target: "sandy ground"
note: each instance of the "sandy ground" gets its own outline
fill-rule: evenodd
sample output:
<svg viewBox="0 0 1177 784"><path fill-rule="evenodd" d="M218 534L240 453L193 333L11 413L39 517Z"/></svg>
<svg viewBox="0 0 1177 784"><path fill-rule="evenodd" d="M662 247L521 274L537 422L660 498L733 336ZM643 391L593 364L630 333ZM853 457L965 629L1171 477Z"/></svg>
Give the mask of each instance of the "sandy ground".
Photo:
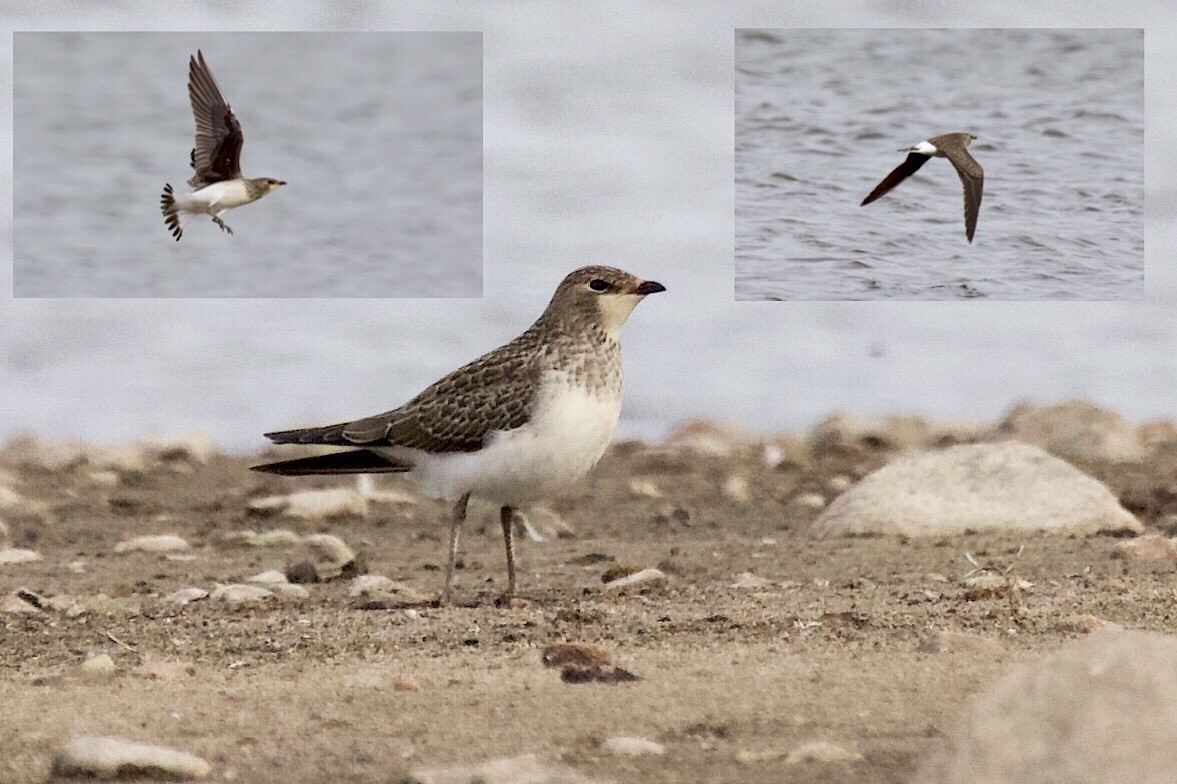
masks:
<svg viewBox="0 0 1177 784"><path fill-rule="evenodd" d="M818 509L804 500L881 466L890 454L883 444L819 450L770 468L757 448L718 457L628 443L616 445L593 474L552 506L574 533L542 543L519 538L522 601L503 609L494 602L506 581L496 510L472 506L454 607L358 609L345 580L309 585L310 598L236 607L206 599L180 608L161 599L181 587L236 582L304 558L299 548L253 548L223 543L223 534L242 529L335 533L359 552L368 569L434 596L443 582L447 508L432 501L374 506L368 517L317 521L250 515L247 503L261 496L314 487L354 486L338 480L290 480L248 472L249 460L215 455L205 463L172 460L96 476L93 465L50 468L23 465L29 446L14 444L0 455L8 485L42 511L8 516L11 544L38 550L43 561L0 567L0 598L23 588L45 597L108 595L112 605L76 615L58 610L0 616L0 781L24 784L46 780L55 751L74 734L107 735L182 748L213 763L212 780L251 782L398 782L411 770L531 753L570 765L595 780L621 782L905 782L920 760L938 748L969 697L1014 661L1040 655L1102 622L1175 633L1174 562L1114 559L1115 537L973 535L929 540L870 537L820 539L807 530ZM1177 508L1177 448L1135 464L1089 462L1080 466L1105 482L1151 530L1168 527ZM618 684L570 684L539 662L542 648L561 641L592 642L641 680ZM175 532L193 544L192 557L181 561L147 553L114 554L114 544L134 535ZM601 573L617 567L658 567L670 576L666 585L620 592L603 587ZM971 593L961 581L980 565L1034 584L1022 590ZM788 762L788 752L819 739L862 755L858 762ZM664 743L666 754L623 758L603 751L602 741L620 734ZM117 671L104 679L81 676L80 662L102 652L113 657ZM186 662L190 669L151 680L136 670L146 661ZM733 475L747 481L747 501L730 494ZM941 630L967 633L930 647L927 639ZM410 480L379 483L414 492Z"/></svg>

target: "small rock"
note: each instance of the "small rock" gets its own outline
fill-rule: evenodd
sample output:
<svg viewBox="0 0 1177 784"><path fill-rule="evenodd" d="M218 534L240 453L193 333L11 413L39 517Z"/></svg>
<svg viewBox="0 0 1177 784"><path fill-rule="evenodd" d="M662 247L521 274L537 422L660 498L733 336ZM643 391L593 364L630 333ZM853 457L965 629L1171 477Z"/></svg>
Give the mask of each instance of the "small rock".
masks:
<svg viewBox="0 0 1177 784"><path fill-rule="evenodd" d="M37 606L14 593L10 593L0 598L0 613L11 613L15 614L28 613L36 613L40 611Z"/></svg>
<svg viewBox="0 0 1177 784"><path fill-rule="evenodd" d="M369 574L357 576L349 583L348 596L358 601L353 604L360 609L388 609L428 603L429 598L406 584L393 581L386 576Z"/></svg>
<svg viewBox="0 0 1177 784"><path fill-rule="evenodd" d="M295 600L301 600L309 598L310 594L308 590L303 586L286 582L267 584L267 588L273 593L281 598Z"/></svg>
<svg viewBox="0 0 1177 784"><path fill-rule="evenodd" d="M27 520L42 523L48 522L52 517L49 506L45 503L40 501L33 501L25 498L9 487L0 484L0 512L6 518L13 521ZM0 546L5 546L7 539L7 530L3 522L0 522Z"/></svg>
<svg viewBox="0 0 1177 784"><path fill-rule="evenodd" d="M87 680L96 681L113 679L116 674L116 667L111 655L103 653L86 659L80 666L81 673Z"/></svg>
<svg viewBox="0 0 1177 784"><path fill-rule="evenodd" d="M1086 634L1101 630L1108 631L1122 631L1124 626L1091 614L1085 614L1062 619L1056 625L1056 630L1064 632L1074 632Z"/></svg>
<svg viewBox="0 0 1177 784"><path fill-rule="evenodd" d="M1161 534L1146 534L1135 538L1118 542L1113 550L1112 557L1130 560L1170 560L1177 559L1177 543L1172 539Z"/></svg>
<svg viewBox="0 0 1177 784"><path fill-rule="evenodd" d="M562 667L568 665L574 665L584 667L598 666L610 663L610 656L604 649L584 643L573 642L553 644L547 647L541 652L541 662L546 667Z"/></svg>
<svg viewBox="0 0 1177 784"><path fill-rule="evenodd" d="M257 584L267 586L275 584L284 584L289 582L286 575L282 571L270 570L265 572L255 575L247 579L248 583Z"/></svg>
<svg viewBox="0 0 1177 784"><path fill-rule="evenodd" d="M222 542L233 544L240 544L253 547L266 547L270 546L285 547L296 545L302 543L302 537L288 529L277 529L261 532L246 529L227 533L222 536Z"/></svg>
<svg viewBox="0 0 1177 784"><path fill-rule="evenodd" d="M864 759L861 754L846 749L835 744L822 741L816 741L802 744L787 755L786 764L796 764L804 762L819 762L823 763L842 762L851 762Z"/></svg>
<svg viewBox="0 0 1177 784"><path fill-rule="evenodd" d="M288 581L295 584L310 584L319 582L319 577L314 564L309 561L300 561L287 567L285 573Z"/></svg>
<svg viewBox="0 0 1177 784"><path fill-rule="evenodd" d="M724 496L729 500L738 504L745 504L751 499L751 495L748 482L745 477L737 475L732 475L726 479L721 489Z"/></svg>
<svg viewBox="0 0 1177 784"><path fill-rule="evenodd" d="M853 484L853 480L849 477L844 475L837 475L828 479L826 483L826 488L831 492L835 494L839 494L846 491Z"/></svg>
<svg viewBox="0 0 1177 784"><path fill-rule="evenodd" d="M161 599L162 602L183 606L195 601L202 600L209 596L209 591L196 587L185 587L168 594Z"/></svg>
<svg viewBox="0 0 1177 784"><path fill-rule="evenodd" d="M368 513L368 499L356 490L349 488L328 489L300 491L292 494L271 496L252 501L247 505L250 513L262 516L278 514L307 519L323 520L332 518L349 517L365 518Z"/></svg>
<svg viewBox="0 0 1177 784"><path fill-rule="evenodd" d="M112 597L100 593L93 596L79 596L64 594L45 599L47 606L51 609L63 612L70 618L86 615L126 618L140 616L142 609L140 597Z"/></svg>
<svg viewBox="0 0 1177 784"><path fill-rule="evenodd" d="M606 583L607 589L622 589L635 586L651 587L665 584L668 578L666 574L657 568L648 568Z"/></svg>
<svg viewBox="0 0 1177 784"><path fill-rule="evenodd" d="M758 576L750 572L743 572L737 576L736 581L731 586L732 588L747 589L762 589L772 587L774 584L771 580Z"/></svg>
<svg viewBox="0 0 1177 784"><path fill-rule="evenodd" d="M113 471L91 471L88 475L91 482L96 485L102 487L113 487L118 485L120 481L119 474Z"/></svg>
<svg viewBox="0 0 1177 784"><path fill-rule="evenodd" d="M787 753L783 750L760 750L754 751L741 749L736 752L734 757L736 762L746 765L750 765L773 761L785 757Z"/></svg>
<svg viewBox="0 0 1177 784"><path fill-rule="evenodd" d="M314 558L315 568L319 580L330 580L343 575L355 563L356 555L346 543L338 537L328 534L314 534L305 537L303 541L310 550Z"/></svg>
<svg viewBox="0 0 1177 784"><path fill-rule="evenodd" d="M729 424L703 420L690 420L676 427L663 442L663 447L689 450L699 454L720 457L728 457L748 447L750 443L746 435L740 428Z"/></svg>
<svg viewBox="0 0 1177 784"><path fill-rule="evenodd" d="M274 593L267 589L252 585L244 584L217 585L210 595L211 600L221 600L231 603L255 602L275 597Z"/></svg>
<svg viewBox="0 0 1177 784"><path fill-rule="evenodd" d="M167 748L136 743L113 738L93 737L78 737L68 742L57 754L53 763L53 774L64 777L123 778L145 777L151 778L200 779L212 772L209 763L191 754Z"/></svg>
<svg viewBox="0 0 1177 784"><path fill-rule="evenodd" d="M1105 409L1087 401L1072 400L1053 405L1039 406L1025 403L1017 405L1004 416L996 431L1001 435L1022 442L1036 445L1064 458L1106 460L1115 462L1140 460L1146 453L1137 429L1127 422L1119 413Z"/></svg>
<svg viewBox="0 0 1177 784"><path fill-rule="evenodd" d="M561 680L566 683L574 684L595 683L615 684L639 681L639 677L628 671L611 664L584 666L570 664L563 667L561 671Z"/></svg>
<svg viewBox="0 0 1177 784"><path fill-rule="evenodd" d="M114 548L115 553L139 552L168 553L191 549L189 543L183 538L177 535L150 535L137 537L120 542Z"/></svg>
<svg viewBox="0 0 1177 784"><path fill-rule="evenodd" d="M794 497L791 502L793 506L803 510L814 511L819 511L825 508L826 504L826 500L823 495L815 492L801 493Z"/></svg>
<svg viewBox="0 0 1177 784"><path fill-rule="evenodd" d="M206 435L197 431L192 431L185 434L165 437L157 436L138 441L140 448L148 459L155 462L174 463L183 463L191 465L202 465L208 463L214 455L212 443Z"/></svg>
<svg viewBox="0 0 1177 784"><path fill-rule="evenodd" d="M659 499L664 497L663 493L652 480L646 479L634 479L629 482L628 488L631 495L635 497L643 497Z"/></svg>
<svg viewBox="0 0 1177 784"><path fill-rule="evenodd" d="M664 745L650 740L638 737L616 736L605 740L602 745L605 751L618 756L627 756L631 757L649 755L660 755L665 754L666 750Z"/></svg>
<svg viewBox="0 0 1177 784"><path fill-rule="evenodd" d="M35 551L26 549L16 548L8 548L4 549L0 549L0 565L17 564L37 561L41 560L41 555Z"/></svg>

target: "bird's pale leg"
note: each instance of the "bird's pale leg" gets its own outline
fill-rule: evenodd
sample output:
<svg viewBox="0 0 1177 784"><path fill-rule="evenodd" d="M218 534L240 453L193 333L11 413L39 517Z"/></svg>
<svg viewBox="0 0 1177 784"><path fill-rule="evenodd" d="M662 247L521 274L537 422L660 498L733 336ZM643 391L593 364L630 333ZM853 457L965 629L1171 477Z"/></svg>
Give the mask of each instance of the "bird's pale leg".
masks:
<svg viewBox="0 0 1177 784"><path fill-rule="evenodd" d="M515 515L515 509L509 506L502 506L500 512L500 521L503 532L506 551L508 574L508 587L504 598L509 599L514 596L516 588L516 570L513 535L513 526Z"/></svg>
<svg viewBox="0 0 1177 784"><path fill-rule="evenodd" d="M231 235L234 233L232 228L227 225L219 216L219 214L212 216L213 222L217 224L221 229Z"/></svg>
<svg viewBox="0 0 1177 784"><path fill-rule="evenodd" d="M466 492L458 501L453 509L448 558L446 568L444 586L438 604L443 606L449 603L452 578L460 540L461 529L466 516L467 505L471 494Z"/></svg>

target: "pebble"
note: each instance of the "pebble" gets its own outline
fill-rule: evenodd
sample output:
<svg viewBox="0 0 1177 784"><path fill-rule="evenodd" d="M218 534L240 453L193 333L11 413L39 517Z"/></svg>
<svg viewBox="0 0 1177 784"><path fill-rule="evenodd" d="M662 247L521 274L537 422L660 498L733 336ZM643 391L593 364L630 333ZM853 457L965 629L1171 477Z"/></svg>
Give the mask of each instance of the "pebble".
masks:
<svg viewBox="0 0 1177 784"><path fill-rule="evenodd" d="M469 766L411 770L409 780L418 784L592 784L589 779L574 769L558 763L542 762L534 753L517 757L492 760Z"/></svg>
<svg viewBox="0 0 1177 784"><path fill-rule="evenodd" d="M268 570L247 579L245 582L267 586L275 584L284 584L289 582L286 575L282 572L277 570Z"/></svg>
<svg viewBox="0 0 1177 784"><path fill-rule="evenodd" d="M1177 559L1177 542L1170 538L1161 534L1147 534L1132 539L1121 541L1116 544L1112 553L1112 557L1130 560L1172 560Z"/></svg>
<svg viewBox="0 0 1177 784"><path fill-rule="evenodd" d="M664 755L666 750L664 745L644 738L623 736L615 736L605 740L602 746L607 752L619 756L627 756L631 757L649 755Z"/></svg>
<svg viewBox="0 0 1177 784"><path fill-rule="evenodd" d="M690 420L676 427L663 441L663 447L674 449L685 449L703 455L718 457L729 457L747 448L751 443L744 431L734 425L706 420Z"/></svg>
<svg viewBox="0 0 1177 784"><path fill-rule="evenodd" d="M568 643L560 643L547 646L541 653L541 662L546 667L562 667L568 665L573 665L585 667L597 666L610 663L611 659L609 653L598 647L585 643L572 642Z"/></svg>
<svg viewBox="0 0 1177 784"><path fill-rule="evenodd" d="M177 590L162 597L161 601L171 604L176 604L183 606L195 601L201 600L206 598L210 595L208 591L198 587L186 587Z"/></svg>
<svg viewBox="0 0 1177 784"><path fill-rule="evenodd" d="M791 503L800 509L812 511L819 511L825 508L826 504L826 500L824 496L815 492L807 492L799 494L793 498Z"/></svg>
<svg viewBox="0 0 1177 784"><path fill-rule="evenodd" d="M183 538L177 535L149 535L137 537L117 543L114 549L114 553L140 552L163 553L171 553L190 549L189 543Z"/></svg>
<svg viewBox="0 0 1177 784"><path fill-rule="evenodd" d="M726 498L731 501L738 504L744 504L750 501L751 494L748 482L745 477L737 475L732 475L725 480L722 486L721 491Z"/></svg>
<svg viewBox="0 0 1177 784"><path fill-rule="evenodd" d="M772 587L775 584L770 580L756 575L750 572L743 572L737 576L736 581L729 587L741 589L763 589Z"/></svg>
<svg viewBox="0 0 1177 784"><path fill-rule="evenodd" d="M368 498L353 488L335 488L333 489L307 490L285 495L270 496L248 502L248 509L250 513L263 516L282 514L293 517L320 520L343 517L352 517L365 518L368 513Z"/></svg>
<svg viewBox="0 0 1177 784"><path fill-rule="evenodd" d="M285 582L280 583L271 583L266 586L270 591L281 598L299 600L309 598L310 592L304 586Z"/></svg>
<svg viewBox="0 0 1177 784"><path fill-rule="evenodd" d="M0 598L0 613L11 613L15 614L22 613L36 613L40 611L38 607L22 598L15 593L9 593Z"/></svg>
<svg viewBox="0 0 1177 784"><path fill-rule="evenodd" d="M247 529L225 533L221 540L227 543L238 544L254 547L267 547L271 546L286 547L297 545L302 542L302 537L288 529L276 529L260 532Z"/></svg>
<svg viewBox="0 0 1177 784"><path fill-rule="evenodd" d="M653 481L648 479L634 479L629 482L628 487L630 494L635 497L643 497L659 499L664 497L663 493Z"/></svg>
<svg viewBox="0 0 1177 784"><path fill-rule="evenodd" d="M832 743L821 741L815 741L803 744L790 752L786 758L786 764L796 764L806 762L820 762L824 763L841 762L851 762L864 759L862 755Z"/></svg>
<svg viewBox="0 0 1177 784"><path fill-rule="evenodd" d="M639 585L647 587L666 584L668 578L664 572L656 568L647 568L637 572L606 583L605 588L612 590L622 589Z"/></svg>
<svg viewBox="0 0 1177 784"><path fill-rule="evenodd" d="M348 584L348 596L356 600L356 605L361 609L385 609L429 602L429 598L415 589L403 583L396 582L383 575L359 575Z"/></svg>
<svg viewBox="0 0 1177 784"><path fill-rule="evenodd" d="M58 776L112 779L116 778L197 779L206 777L211 771L209 763L191 754L168 748L103 737L78 737L69 741L56 755L53 764L53 773Z"/></svg>
<svg viewBox="0 0 1177 784"><path fill-rule="evenodd" d="M341 576L348 567L355 563L356 557L354 552L341 538L328 534L313 534L305 537L303 541L311 552L313 557L317 576L319 580L329 580Z"/></svg>
<svg viewBox="0 0 1177 784"><path fill-rule="evenodd" d="M38 561L43 557L35 551L26 549L16 548L8 548L4 549L0 549L0 565L17 564Z"/></svg>
<svg viewBox="0 0 1177 784"><path fill-rule="evenodd" d="M244 584L217 585L210 595L211 600L221 600L232 603L255 602L275 597L274 593L267 589L252 585Z"/></svg>
<svg viewBox="0 0 1177 784"><path fill-rule="evenodd" d="M113 679L116 675L116 667L111 655L103 653L86 659L80 666L81 673L87 680L96 681Z"/></svg>

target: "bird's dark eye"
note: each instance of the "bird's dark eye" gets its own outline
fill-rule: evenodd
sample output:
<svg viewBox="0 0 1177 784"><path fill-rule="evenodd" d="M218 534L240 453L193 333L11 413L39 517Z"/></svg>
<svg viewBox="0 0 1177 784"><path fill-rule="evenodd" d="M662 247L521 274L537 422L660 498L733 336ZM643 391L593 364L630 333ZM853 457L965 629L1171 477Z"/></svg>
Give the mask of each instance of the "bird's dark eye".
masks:
<svg viewBox="0 0 1177 784"><path fill-rule="evenodd" d="M601 279L593 279L589 284L590 289L596 292L604 292L610 288L609 284L605 281Z"/></svg>

